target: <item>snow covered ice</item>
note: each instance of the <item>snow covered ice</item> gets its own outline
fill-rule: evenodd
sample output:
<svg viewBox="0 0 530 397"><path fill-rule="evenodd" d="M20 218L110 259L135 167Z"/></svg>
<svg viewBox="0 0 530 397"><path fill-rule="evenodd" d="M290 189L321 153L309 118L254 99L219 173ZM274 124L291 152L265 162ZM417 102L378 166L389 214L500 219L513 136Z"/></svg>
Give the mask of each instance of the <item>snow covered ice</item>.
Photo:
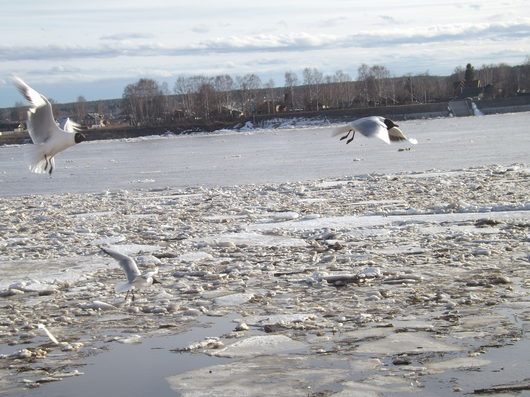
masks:
<svg viewBox="0 0 530 397"><path fill-rule="evenodd" d="M271 393L307 396L309 392L341 396L357 391L380 395L388 393L454 395L456 389L468 392L497 384L523 382L527 377L528 320L530 311L528 261L529 190L530 112L477 117L403 121L398 124L420 142L406 152L374 140L354 140L347 148L329 136L333 126L321 125L281 129L255 129L188 136L162 137L85 143L64 153L53 179L28 173L21 157L24 145L0 147L1 210L3 215L0 246L0 370L2 391L38 385L52 395L85 390L80 385L108 386L114 382L90 366L78 371L90 354L108 361L122 349L138 349L160 363L160 380L149 379L138 359L126 364L132 390L156 390L158 395L220 395L231 393L258 395L265 384ZM99 252L100 244L109 244L136 259L140 271L156 262L159 282L132 302L115 293L113 284L123 279L122 271ZM64 346L53 345L37 324L43 324ZM175 345L173 336L185 335L187 339ZM132 337L136 343L117 343ZM151 339L159 349L147 348ZM500 353L511 347L509 358ZM200 365L190 364L202 356ZM508 367L508 359L519 365Z"/></svg>

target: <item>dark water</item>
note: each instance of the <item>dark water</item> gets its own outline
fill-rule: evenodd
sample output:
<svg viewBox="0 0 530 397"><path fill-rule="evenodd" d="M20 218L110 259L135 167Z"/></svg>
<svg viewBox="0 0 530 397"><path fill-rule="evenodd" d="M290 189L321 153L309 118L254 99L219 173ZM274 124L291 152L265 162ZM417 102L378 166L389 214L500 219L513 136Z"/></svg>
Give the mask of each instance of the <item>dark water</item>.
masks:
<svg viewBox="0 0 530 397"><path fill-rule="evenodd" d="M434 396L444 396L465 394L468 395L479 389L485 389L495 385L506 384L513 384L530 378L530 339L523 339L513 344L499 348L493 348L489 349L483 354L479 356L482 359L490 360L491 364L478 369L458 370L449 370L441 374L426 376L422 377L421 381L425 386L425 390L430 392ZM530 390L520 392L510 395L525 396L530 396ZM458 387L463 390L461 393L452 392L453 387ZM487 394L492 395L500 396L502 394ZM485 396L486 394L479 394L478 395Z"/></svg>
<svg viewBox="0 0 530 397"><path fill-rule="evenodd" d="M58 382L43 384L39 388L20 391L9 395L31 397L89 397L98 396L102 397L139 396L167 397L176 395L165 381L166 377L180 373L216 364L227 363L231 359L211 357L204 354L180 353L170 350L185 347L192 343L202 340L207 337L222 335L232 331L236 325L231 320L236 316L230 316L221 318L208 317L203 319L206 323L210 323L208 327L196 327L186 332L176 335L142 339L140 344L122 344L117 342L110 345L110 350L101 352L83 361L86 365L78 369L85 375L68 378Z"/></svg>

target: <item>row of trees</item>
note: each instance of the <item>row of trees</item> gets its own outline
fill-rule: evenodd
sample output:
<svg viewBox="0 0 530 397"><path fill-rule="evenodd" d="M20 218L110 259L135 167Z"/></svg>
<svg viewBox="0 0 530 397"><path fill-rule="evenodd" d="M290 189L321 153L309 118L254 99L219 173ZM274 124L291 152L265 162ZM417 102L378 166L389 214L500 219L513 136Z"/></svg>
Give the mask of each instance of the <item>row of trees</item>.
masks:
<svg viewBox="0 0 530 397"><path fill-rule="evenodd" d="M233 78L227 74L211 77L199 75L177 78L171 94L167 85L160 85L152 79L143 79L126 87L123 94L124 108L133 124L156 124L184 118L214 119L218 120L258 114L271 114L276 112L302 110L318 111L324 109L436 102L450 99L455 95L455 83L467 81L471 78L479 80L483 86L496 87L488 94L503 97L515 95L522 90L530 88L530 57L524 64L513 68L505 64L495 65L485 65L476 70L470 65L456 68L451 76L432 76L427 73L394 77L385 66L363 64L358 68L356 80L344 71L338 71L331 75L325 75L316 68L303 69L301 80L294 71L285 71L283 87L277 87L272 79L263 83L257 74L249 74Z"/></svg>
<svg viewBox="0 0 530 397"><path fill-rule="evenodd" d="M88 112L106 113L113 112L116 118L118 112L133 125L154 125L174 122L179 119L227 120L245 116L298 110L317 111L330 108L335 109L370 106L378 106L445 101L455 96L455 86L459 83L467 84L471 81L480 81L483 86L490 86L487 95L505 97L512 96L525 90L530 90L530 56L524 64L512 67L505 64L483 66L477 70L468 64L466 68L458 66L451 76L432 76L428 73L396 77L384 66L362 64L357 70L357 75L355 79L348 73L340 70L330 75L326 75L316 68L305 68L300 77L293 71L285 72L283 85L278 87L272 79L264 82L255 74L232 77L226 74L211 77L200 75L178 78L171 90L166 83L160 84L154 80L145 78L126 86L121 100L101 101L89 104L82 96L67 109L62 105L54 105L54 113L60 117L69 116L81 123ZM25 106L20 102L5 119L25 120Z"/></svg>

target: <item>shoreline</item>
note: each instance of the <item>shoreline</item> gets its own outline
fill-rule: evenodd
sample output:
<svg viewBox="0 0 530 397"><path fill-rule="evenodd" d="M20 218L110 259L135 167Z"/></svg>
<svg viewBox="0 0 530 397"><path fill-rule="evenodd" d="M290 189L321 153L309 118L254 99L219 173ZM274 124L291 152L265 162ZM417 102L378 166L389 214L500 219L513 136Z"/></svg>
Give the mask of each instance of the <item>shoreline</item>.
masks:
<svg viewBox="0 0 530 397"><path fill-rule="evenodd" d="M87 137L89 141L100 140L137 138L153 135L163 136L168 134L177 135L187 135L195 133L211 133L221 130L238 131L249 123L258 126L279 120L316 119L324 120L334 123L345 123L358 118L375 115L381 115L398 121L441 117L443 118L450 117L449 106L450 101L432 103L361 108L332 109L317 112L313 111L304 111L279 113L263 115L257 115L239 119L229 120L219 120L196 122L184 120L171 124L159 126L107 128L87 129ZM530 97L522 96L492 100L475 101L478 105L482 114L487 115L530 111ZM14 133L10 132L3 135L0 132L0 146L7 145L30 143L30 138L27 132Z"/></svg>

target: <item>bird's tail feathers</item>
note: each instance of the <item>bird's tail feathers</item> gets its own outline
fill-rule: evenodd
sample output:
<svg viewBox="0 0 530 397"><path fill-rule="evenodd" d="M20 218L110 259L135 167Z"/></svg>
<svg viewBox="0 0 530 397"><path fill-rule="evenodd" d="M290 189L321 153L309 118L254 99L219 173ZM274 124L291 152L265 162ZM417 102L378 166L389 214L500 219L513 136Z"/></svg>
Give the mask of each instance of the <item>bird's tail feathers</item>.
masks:
<svg viewBox="0 0 530 397"><path fill-rule="evenodd" d="M38 173L45 173L49 171L46 168L47 163L44 154L42 145L38 144L31 144L27 145L28 149L25 153L26 161L28 162L28 166L31 172Z"/></svg>
<svg viewBox="0 0 530 397"><path fill-rule="evenodd" d="M120 283L116 284L115 289L115 291L119 293L128 291L134 288L134 287L131 283L127 282L122 282L124 283Z"/></svg>
<svg viewBox="0 0 530 397"><path fill-rule="evenodd" d="M332 135L333 137L338 135L346 133L353 129L350 125L346 125L335 128L332 132Z"/></svg>
<svg viewBox="0 0 530 397"><path fill-rule="evenodd" d="M410 142L412 144L416 145L418 143L417 139L413 138L407 138L408 142Z"/></svg>

